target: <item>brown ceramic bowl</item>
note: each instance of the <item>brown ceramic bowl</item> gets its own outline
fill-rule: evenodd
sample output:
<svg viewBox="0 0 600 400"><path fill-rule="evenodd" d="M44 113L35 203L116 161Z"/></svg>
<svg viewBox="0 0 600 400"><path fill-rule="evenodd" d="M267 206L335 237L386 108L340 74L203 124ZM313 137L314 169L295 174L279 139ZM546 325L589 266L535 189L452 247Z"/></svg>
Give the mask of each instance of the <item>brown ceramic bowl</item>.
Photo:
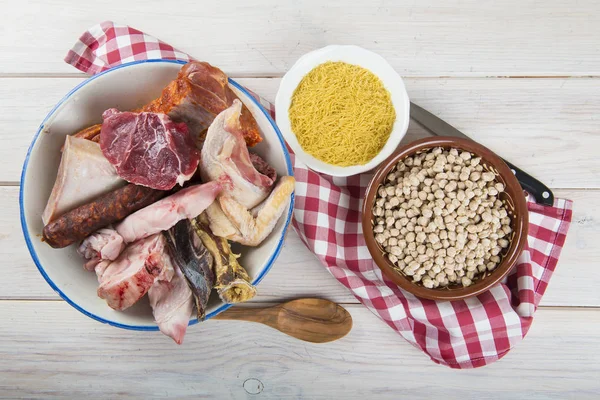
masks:
<svg viewBox="0 0 600 400"><path fill-rule="evenodd" d="M522 252L527 239L528 221L528 215L525 196L523 190L514 175L504 161L490 150L479 144L469 140L451 137L428 137L414 142L402 147L379 166L367 189L362 212L362 226L367 246L375 262L385 275L389 279L403 289L419 297L435 300L454 300L463 299L477 295L489 289L505 277L516 263L518 257ZM394 269L392 264L384 254L383 250L375 240L373 229L374 220L372 210L377 190L397 162L409 156L434 148L434 147L451 148L468 151L482 159L481 164L496 172L496 180L504 184L505 190L499 197L507 206L508 210L512 211L511 224L513 235L510 239L509 247L501 253L501 262L488 276L474 282L471 286L465 287L459 285L452 287L428 289L419 284L413 283L411 279Z"/></svg>

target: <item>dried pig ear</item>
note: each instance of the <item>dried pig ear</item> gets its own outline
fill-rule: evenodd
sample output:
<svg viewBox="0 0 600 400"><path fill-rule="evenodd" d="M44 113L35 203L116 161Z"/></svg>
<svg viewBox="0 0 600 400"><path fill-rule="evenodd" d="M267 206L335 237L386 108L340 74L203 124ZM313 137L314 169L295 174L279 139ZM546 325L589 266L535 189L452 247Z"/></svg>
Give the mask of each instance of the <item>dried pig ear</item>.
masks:
<svg viewBox="0 0 600 400"><path fill-rule="evenodd" d="M192 221L194 229L206 247L211 253L215 261L215 288L223 301L228 304L248 301L256 295L256 289L250 282L250 278L245 269L241 266L237 260L237 256L232 252L228 241L224 238L216 236L210 231L208 218L204 212L199 217Z"/></svg>

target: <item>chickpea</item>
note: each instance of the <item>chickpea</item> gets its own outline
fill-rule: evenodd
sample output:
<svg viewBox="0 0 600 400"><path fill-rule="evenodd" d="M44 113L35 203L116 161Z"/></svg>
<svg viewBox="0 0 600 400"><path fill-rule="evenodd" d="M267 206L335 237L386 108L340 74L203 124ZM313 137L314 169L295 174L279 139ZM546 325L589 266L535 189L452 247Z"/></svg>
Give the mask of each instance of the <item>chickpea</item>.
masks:
<svg viewBox="0 0 600 400"><path fill-rule="evenodd" d="M483 181L488 182L493 181L495 177L495 174L491 172L485 172L481 174L481 179L482 177Z"/></svg>
<svg viewBox="0 0 600 400"><path fill-rule="evenodd" d="M425 287L436 288L455 282L468 287L483 274L493 270L500 264L502 248L508 248L511 231L511 214L498 196L505 189L503 184L497 181L494 173L486 169L481 163L481 159L466 151L437 148L403 159L387 175L384 182L377 190L372 210L373 218L373 233L377 242L396 269Z"/></svg>
<svg viewBox="0 0 600 400"><path fill-rule="evenodd" d="M433 280L429 277L424 277L422 281L423 286L430 289L433 288Z"/></svg>

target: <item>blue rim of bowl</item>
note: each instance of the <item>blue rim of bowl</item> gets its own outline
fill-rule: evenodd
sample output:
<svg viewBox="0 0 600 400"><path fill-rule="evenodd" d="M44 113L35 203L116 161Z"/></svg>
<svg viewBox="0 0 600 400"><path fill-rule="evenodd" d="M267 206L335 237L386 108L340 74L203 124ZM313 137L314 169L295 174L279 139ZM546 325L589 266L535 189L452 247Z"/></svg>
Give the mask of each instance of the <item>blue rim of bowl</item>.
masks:
<svg viewBox="0 0 600 400"><path fill-rule="evenodd" d="M39 271L46 281L59 296L69 304L83 314L95 320L119 328L140 331L159 331L158 325L128 325L105 319L86 310L73 301L61 291L46 273L33 247L26 220L23 205L25 177L31 153L36 142L46 123L63 104L67 100L81 88L99 77L119 69L143 63L156 63L187 64L182 60L150 59L130 62L119 65L92 76L79 84L64 96L47 115L42 122L29 147L23 166L20 182L19 199L21 226L27 246L31 256ZM288 175L293 176L293 170L290 156L279 128L265 109L245 88L229 77L229 83L245 95L262 111L274 130L278 138L285 157ZM258 284L272 267L282 248L285 235L292 217L294 202L293 194L283 230L274 252L270 256L265 267L253 281L254 286ZM207 315L205 319L209 319L231 307L233 304L223 304L214 311ZM195 319L190 321L189 326L194 325L199 322Z"/></svg>

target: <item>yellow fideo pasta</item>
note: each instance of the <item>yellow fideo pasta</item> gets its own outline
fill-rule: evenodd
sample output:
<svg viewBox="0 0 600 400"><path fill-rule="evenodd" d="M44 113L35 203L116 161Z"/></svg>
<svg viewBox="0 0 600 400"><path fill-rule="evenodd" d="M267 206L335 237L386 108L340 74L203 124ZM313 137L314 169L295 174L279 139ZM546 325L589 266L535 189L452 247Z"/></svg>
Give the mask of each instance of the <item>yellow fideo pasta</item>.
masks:
<svg viewBox="0 0 600 400"><path fill-rule="evenodd" d="M380 152L390 136L396 116L390 95L379 78L371 72L361 67L343 62L327 62L314 68L304 77L294 92L289 110L289 116L292 129L304 151L324 162L339 166L364 165Z"/></svg>

